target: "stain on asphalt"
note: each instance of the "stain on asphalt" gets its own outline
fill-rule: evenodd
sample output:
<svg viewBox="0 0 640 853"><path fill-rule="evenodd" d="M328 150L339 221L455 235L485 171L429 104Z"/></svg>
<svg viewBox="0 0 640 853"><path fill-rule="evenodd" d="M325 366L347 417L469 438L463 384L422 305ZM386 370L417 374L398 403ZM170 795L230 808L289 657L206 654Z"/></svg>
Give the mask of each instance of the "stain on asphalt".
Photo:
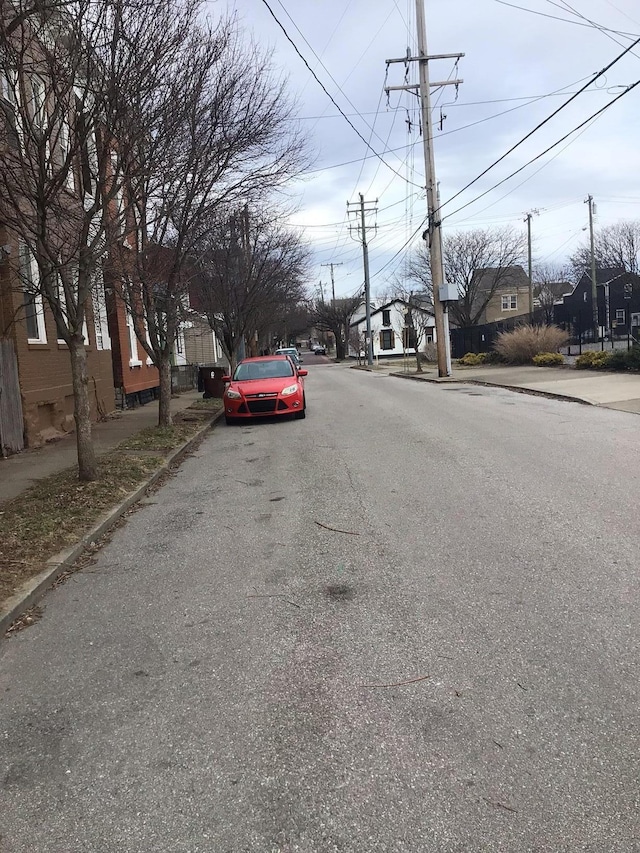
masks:
<svg viewBox="0 0 640 853"><path fill-rule="evenodd" d="M326 586L324 591L328 598L338 601L352 601L355 595L355 589L349 585L343 584L331 584Z"/></svg>

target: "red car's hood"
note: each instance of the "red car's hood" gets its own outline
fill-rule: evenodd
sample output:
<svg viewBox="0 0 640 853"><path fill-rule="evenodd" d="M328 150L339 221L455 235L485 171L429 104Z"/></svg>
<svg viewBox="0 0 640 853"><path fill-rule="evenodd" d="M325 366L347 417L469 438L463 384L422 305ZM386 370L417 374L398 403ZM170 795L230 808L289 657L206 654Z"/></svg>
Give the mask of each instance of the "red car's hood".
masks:
<svg viewBox="0 0 640 853"><path fill-rule="evenodd" d="M239 392L244 396L260 394L270 394L277 393L289 386L296 383L301 384L300 377L289 376L289 377L274 378L254 380L235 381L230 384L229 388Z"/></svg>

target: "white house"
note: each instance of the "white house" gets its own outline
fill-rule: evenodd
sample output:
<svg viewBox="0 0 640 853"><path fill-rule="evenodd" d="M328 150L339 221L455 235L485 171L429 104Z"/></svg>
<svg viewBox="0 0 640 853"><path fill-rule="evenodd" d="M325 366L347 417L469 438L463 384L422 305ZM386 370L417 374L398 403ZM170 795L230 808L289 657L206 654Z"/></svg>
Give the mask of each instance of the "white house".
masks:
<svg viewBox="0 0 640 853"><path fill-rule="evenodd" d="M371 308L371 326L374 357L395 357L416 354L416 346L420 351L428 343L435 343L435 317L432 311L425 307L417 307L398 297L379 306ZM364 303L352 316L349 329L349 357L357 357L359 349L365 351L366 322L365 307Z"/></svg>

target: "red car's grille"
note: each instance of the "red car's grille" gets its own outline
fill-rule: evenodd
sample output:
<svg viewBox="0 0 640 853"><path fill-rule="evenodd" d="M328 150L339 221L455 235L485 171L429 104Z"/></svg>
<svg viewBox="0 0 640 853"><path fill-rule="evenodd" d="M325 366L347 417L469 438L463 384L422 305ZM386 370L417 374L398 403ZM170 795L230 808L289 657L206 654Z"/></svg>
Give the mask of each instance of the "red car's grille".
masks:
<svg viewBox="0 0 640 853"><path fill-rule="evenodd" d="M247 400L247 404L250 414L256 414L275 412L277 399L275 396L271 398L255 399L255 398Z"/></svg>

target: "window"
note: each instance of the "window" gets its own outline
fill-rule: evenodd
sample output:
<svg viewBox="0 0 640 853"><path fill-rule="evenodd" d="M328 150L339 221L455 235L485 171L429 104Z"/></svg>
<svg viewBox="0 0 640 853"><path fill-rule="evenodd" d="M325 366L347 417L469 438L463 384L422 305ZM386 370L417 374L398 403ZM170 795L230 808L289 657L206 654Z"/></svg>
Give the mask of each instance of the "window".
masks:
<svg viewBox="0 0 640 853"><path fill-rule="evenodd" d="M126 308L126 320L129 336L130 352L129 367L141 367L143 362L139 359L138 350L138 340L135 332L134 319L128 307Z"/></svg>
<svg viewBox="0 0 640 853"><path fill-rule="evenodd" d="M403 344L405 349L417 349L417 333L415 328L411 326L408 326L403 329Z"/></svg>
<svg viewBox="0 0 640 853"><path fill-rule="evenodd" d="M23 305L27 334L28 343L47 343L42 297L38 292L39 284L39 273L35 258L26 244L20 244L20 272L23 284Z"/></svg>
<svg viewBox="0 0 640 853"><path fill-rule="evenodd" d="M111 342L108 328L107 311L104 287L102 275L100 270L96 270L92 284L92 302L95 330L96 350L111 350Z"/></svg>
<svg viewBox="0 0 640 853"><path fill-rule="evenodd" d="M67 188L71 190L75 190L75 184L74 165L72 160L69 160L70 146L70 138L69 125L66 119L63 118L60 123L58 139L60 162L60 166L61 170L67 170L64 181Z"/></svg>
<svg viewBox="0 0 640 853"><path fill-rule="evenodd" d="M393 330L389 329L385 329L380 332L380 346L381 350L389 350L394 348L395 344L394 338L394 334Z"/></svg>
<svg viewBox="0 0 640 853"><path fill-rule="evenodd" d="M8 102L14 107L17 105L15 73L6 68L0 68L0 96Z"/></svg>
<svg viewBox="0 0 640 853"><path fill-rule="evenodd" d="M390 326L391 324L390 313L391 315L390 309L384 309L382 312L382 325L385 326Z"/></svg>
<svg viewBox="0 0 640 853"><path fill-rule="evenodd" d="M513 294L507 295L502 295L502 311L513 310L517 310L517 295Z"/></svg>
<svg viewBox="0 0 640 853"><path fill-rule="evenodd" d="M616 309L615 321L617 325L626 325L626 313L625 309Z"/></svg>
<svg viewBox="0 0 640 853"><path fill-rule="evenodd" d="M46 94L45 85L41 78L34 76L31 79L31 85L33 101L33 125L36 130L41 133L44 131L46 123Z"/></svg>

